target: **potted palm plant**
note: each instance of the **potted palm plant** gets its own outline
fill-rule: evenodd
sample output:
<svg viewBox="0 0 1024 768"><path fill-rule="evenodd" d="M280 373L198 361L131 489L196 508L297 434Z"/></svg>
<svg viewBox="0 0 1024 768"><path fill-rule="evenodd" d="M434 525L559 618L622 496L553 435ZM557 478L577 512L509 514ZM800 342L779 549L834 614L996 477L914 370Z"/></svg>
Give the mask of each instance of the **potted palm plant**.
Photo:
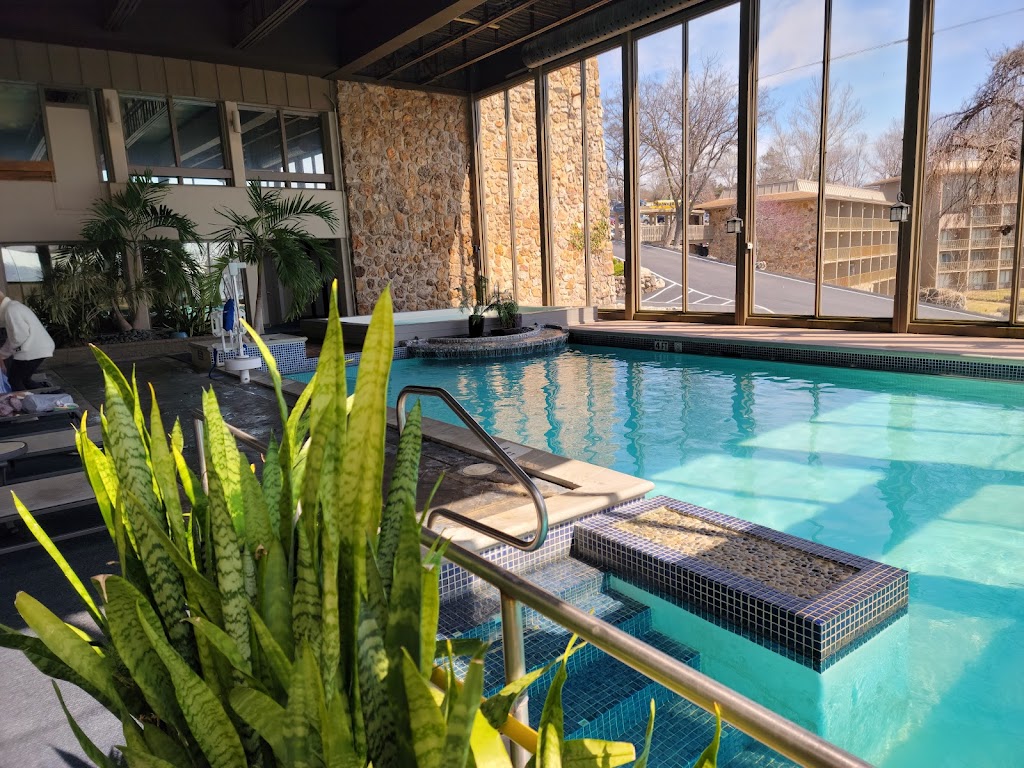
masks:
<svg viewBox="0 0 1024 768"><path fill-rule="evenodd" d="M280 284L291 292L292 304L287 319L293 319L311 302L330 277L330 269L318 267L318 262L326 267L333 263L330 248L306 229L307 220L318 219L334 234L339 224L338 215L328 203L315 201L309 196L293 193L286 196L278 189L261 186L259 180L251 180L248 186L248 201L251 211L217 210L219 214L228 224L213 235L216 240L234 244L223 257L224 261L235 259L254 265L257 271L257 288L252 323L258 334L263 332L265 323L263 295L268 262L274 265Z"/></svg>
<svg viewBox="0 0 1024 768"><path fill-rule="evenodd" d="M504 292L496 290L491 303L488 307L496 312L500 330L506 333L515 330L520 324L519 306L511 292Z"/></svg>
<svg viewBox="0 0 1024 768"><path fill-rule="evenodd" d="M470 315L468 319L468 335L473 338L482 337L484 328L484 312L491 308L486 299L487 294L488 278L483 275L479 275L475 278L472 288L468 287L464 282L460 289L460 308L463 312L470 311Z"/></svg>

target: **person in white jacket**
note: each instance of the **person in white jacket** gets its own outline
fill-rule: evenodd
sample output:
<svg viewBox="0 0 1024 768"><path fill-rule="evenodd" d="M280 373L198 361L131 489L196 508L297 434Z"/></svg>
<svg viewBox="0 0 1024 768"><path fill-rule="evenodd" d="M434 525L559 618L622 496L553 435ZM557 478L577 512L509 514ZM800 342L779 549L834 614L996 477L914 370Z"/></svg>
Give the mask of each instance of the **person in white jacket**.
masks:
<svg viewBox="0 0 1024 768"><path fill-rule="evenodd" d="M51 337L31 309L0 292L0 326L7 330L7 341L0 349L0 360L4 360L7 376L13 392L31 389L37 386L32 379L32 375L45 358L52 357L55 346Z"/></svg>

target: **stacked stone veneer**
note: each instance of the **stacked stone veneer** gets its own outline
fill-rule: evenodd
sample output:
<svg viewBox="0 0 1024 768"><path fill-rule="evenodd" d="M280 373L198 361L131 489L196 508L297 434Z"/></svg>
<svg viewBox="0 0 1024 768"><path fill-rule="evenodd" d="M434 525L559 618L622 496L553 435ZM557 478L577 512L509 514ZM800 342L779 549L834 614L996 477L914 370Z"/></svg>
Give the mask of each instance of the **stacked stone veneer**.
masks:
<svg viewBox="0 0 1024 768"><path fill-rule="evenodd" d="M593 58L587 62L587 94L584 100L579 66L569 66L548 75L548 126L552 244L553 302L560 305L612 304L615 296L611 240L600 234L591 234L591 297L588 303L586 265L584 255L584 196L589 195L591 232L606 233L609 213L608 187L598 63ZM534 83L528 82L508 90L509 121L506 126L505 93L495 94L480 101L480 141L488 266L494 288L509 290L515 285L520 304L541 304L540 220L537 181L537 150ZM584 185L584 148L587 154L588 184ZM586 124L586 148L582 143ZM508 159L511 153L511 184ZM511 225L514 216L514 238Z"/></svg>
<svg viewBox="0 0 1024 768"><path fill-rule="evenodd" d="M358 312L367 314L384 288L390 283L396 311L422 310L449 307L458 302L458 287L474 279L468 107L467 98L347 82L338 82L338 102L345 181L351 229L352 259Z"/></svg>

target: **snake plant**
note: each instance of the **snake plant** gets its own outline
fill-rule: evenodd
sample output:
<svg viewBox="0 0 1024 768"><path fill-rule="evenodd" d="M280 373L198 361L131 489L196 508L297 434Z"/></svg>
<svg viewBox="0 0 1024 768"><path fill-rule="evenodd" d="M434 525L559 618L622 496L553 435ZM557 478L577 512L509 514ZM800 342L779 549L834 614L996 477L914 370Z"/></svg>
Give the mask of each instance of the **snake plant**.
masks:
<svg viewBox="0 0 1024 768"><path fill-rule="evenodd" d="M394 338L390 296L386 291L374 310L352 398L346 390L345 364L336 297L316 375L290 410L271 354L259 343L274 382L283 430L267 449L259 479L229 433L212 390L204 392L206 483L186 464L180 423L167 434L155 396L147 421L134 375L130 382L100 350L94 351L104 376L103 450L90 441L84 427L77 434L78 449L119 559L119 573L93 578L93 590L76 575L24 506L16 502L22 518L57 563L99 628L95 637L70 626L27 593L18 593L16 608L36 638L0 626L0 644L19 649L46 675L78 685L116 716L123 725L123 745L105 755L63 708L85 754L98 766L242 768L248 766L419 768L511 765L498 731L506 732L534 751L536 767L627 764L636 758L632 744L563 738L561 697L567 649L548 695L538 735L507 718L516 697L546 670L538 670L482 703L484 645L438 641L440 547L422 554L415 506L420 453L421 415L417 404L400 439L394 472L386 495L382 492L386 423L386 395ZM456 679L452 655L469 656L464 678ZM635 765L646 765L647 749Z"/></svg>

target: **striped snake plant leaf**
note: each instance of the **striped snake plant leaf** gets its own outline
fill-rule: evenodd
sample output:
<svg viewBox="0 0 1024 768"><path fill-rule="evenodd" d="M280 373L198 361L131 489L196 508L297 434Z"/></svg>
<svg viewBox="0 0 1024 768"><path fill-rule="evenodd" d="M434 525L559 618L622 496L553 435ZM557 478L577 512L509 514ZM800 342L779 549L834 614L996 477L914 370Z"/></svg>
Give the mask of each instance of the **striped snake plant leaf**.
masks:
<svg viewBox="0 0 1024 768"><path fill-rule="evenodd" d="M52 685L62 709L76 739L87 757L99 768L116 768L114 762L101 750L97 747L80 726L72 715L67 707L60 689L56 682L51 680Z"/></svg>
<svg viewBox="0 0 1024 768"><path fill-rule="evenodd" d="M722 724L721 709L717 702L714 704L716 719L716 727L712 742L708 745L699 757L693 768L716 768L722 732Z"/></svg>
<svg viewBox="0 0 1024 768"><path fill-rule="evenodd" d="M232 667L236 671L242 673L246 678L247 684L253 685L249 678L252 672L251 662L243 657L235 641L223 629L204 617L193 615L185 620L195 627L198 633L202 634L212 647L220 653Z"/></svg>
<svg viewBox="0 0 1024 768"><path fill-rule="evenodd" d="M288 691L288 701L283 720L283 735L289 758L289 764L295 768L310 768L317 764L317 729L319 725L324 696L316 661L309 647L302 647L293 669L292 679Z"/></svg>
<svg viewBox="0 0 1024 768"><path fill-rule="evenodd" d="M450 708L447 719L447 735L445 747L443 765L448 766L465 766L470 758L470 746L473 724L480 708L484 677L483 658L472 658L467 668L462 687Z"/></svg>
<svg viewBox="0 0 1024 768"><path fill-rule="evenodd" d="M150 534L162 544L183 579L190 605L198 608L215 622L219 624L223 622L221 595L216 586L196 569L188 557L173 544L157 522L148 516L143 516L139 518L143 526L149 529Z"/></svg>
<svg viewBox="0 0 1024 768"><path fill-rule="evenodd" d="M447 727L442 713L428 683L407 651L403 648L401 656L401 667L409 713L409 722L417 768L442 768L447 738Z"/></svg>
<svg viewBox="0 0 1024 768"><path fill-rule="evenodd" d="M190 731L212 768L246 768L246 758L238 733L216 694L189 666L175 651L161 634L148 625L142 616L141 604L137 607L145 634L170 674L177 700Z"/></svg>
<svg viewBox="0 0 1024 768"><path fill-rule="evenodd" d="M409 415L403 432L400 438L386 502L382 515L377 546L377 556L386 595L390 596L396 554L400 535L404 522L411 513L415 517L416 496L419 476L422 436L421 424L422 420L421 403L417 401Z"/></svg>
<svg viewBox="0 0 1024 768"><path fill-rule="evenodd" d="M127 402L134 399L132 389L127 380L121 371L106 354L95 345L90 345L94 356L100 367L105 379L110 379L112 385L116 387L120 395L121 399Z"/></svg>
<svg viewBox="0 0 1024 768"><path fill-rule="evenodd" d="M216 476L232 522L238 535L244 536L244 517L245 513L241 485L239 454L234 438L227 429L222 417L214 390L210 388L202 393L203 410L207 431L205 444L207 451L208 473Z"/></svg>
<svg viewBox="0 0 1024 768"><path fill-rule="evenodd" d="M131 412L131 407L122 398L111 377L105 376L106 410L111 441L107 444L120 484L120 499L126 514L129 529L135 536L136 547L159 613L172 643L186 658L194 659L191 632L180 620L186 615L186 603L183 583L167 549L138 518L145 515L154 516L163 509L155 494L153 476L146 445Z"/></svg>
<svg viewBox="0 0 1024 768"><path fill-rule="evenodd" d="M132 768L179 768L179 767L150 753L124 746L117 749L124 755L128 765Z"/></svg>
<svg viewBox="0 0 1024 768"><path fill-rule="evenodd" d="M468 637L461 638L448 638L436 639L431 658L435 659L450 656L454 658L469 656L481 656L487 651L489 644L485 641L478 638Z"/></svg>
<svg viewBox="0 0 1024 768"><path fill-rule="evenodd" d="M102 696L103 700L123 709L123 705L115 685L113 664L76 629L65 623L37 600L24 592L18 592L15 601L15 607L28 626L32 629L50 652L68 666Z"/></svg>
<svg viewBox="0 0 1024 768"><path fill-rule="evenodd" d="M178 741L175 737L165 731L157 723L146 722L143 727L143 739L152 755L165 761L174 766L187 766L193 763L191 756L183 744Z"/></svg>
<svg viewBox="0 0 1024 768"><path fill-rule="evenodd" d="M149 434L146 428L144 415L142 411L140 394L136 377L136 372L133 365L131 379L132 399L128 403L131 408L134 422L137 430L143 441L148 451L149 445Z"/></svg>
<svg viewBox="0 0 1024 768"><path fill-rule="evenodd" d="M286 653L282 646L278 643L272 632L256 610L250 605L250 617L258 644L268 663L275 680L282 690L287 690L292 676L292 666L291 655Z"/></svg>
<svg viewBox="0 0 1024 768"><path fill-rule="evenodd" d="M366 757L358 753L352 732L350 714L346 699L339 691L335 690L328 706L322 729L324 761L325 768L364 768L367 763Z"/></svg>
<svg viewBox="0 0 1024 768"><path fill-rule="evenodd" d="M404 511L398 546L395 555L393 582L389 603L389 610L386 631L386 641L389 654L394 661L400 658L400 649L405 648L410 654L417 667L421 668L421 632L420 613L422 606L423 572L419 539L420 527L416 519L414 506L407 506Z"/></svg>
<svg viewBox="0 0 1024 768"><path fill-rule="evenodd" d="M271 541L277 538L271 525L270 516L261 487L252 467L244 455L239 453L240 468L239 468L244 511L244 535L249 552L255 556L261 550L267 549Z"/></svg>
<svg viewBox="0 0 1024 768"><path fill-rule="evenodd" d="M258 594L258 604L259 614L275 641L287 658L292 658L294 651L294 643L292 627L292 586L286 553L280 541L274 536L257 562L259 583Z"/></svg>
<svg viewBox="0 0 1024 768"><path fill-rule="evenodd" d="M109 458L88 438L86 415L83 414L81 426L75 433L76 448L81 460L105 525L113 540L113 505L117 495L117 484L116 475L109 462Z"/></svg>
<svg viewBox="0 0 1024 768"><path fill-rule="evenodd" d="M650 756L655 718L656 707L653 698L650 702L650 717L646 728L643 751L632 768L647 768ZM720 713L716 704L716 713L719 717L719 721L718 728L720 728Z"/></svg>
<svg viewBox="0 0 1024 768"><path fill-rule="evenodd" d="M400 714L389 699L388 679L390 664L379 624L365 603L361 607L357 641L359 686L366 733L368 755L375 768L403 768L413 763L403 755L394 715Z"/></svg>
<svg viewBox="0 0 1024 768"><path fill-rule="evenodd" d="M472 763L478 768L513 768L507 749L500 733L489 724L484 716L478 711L475 718L470 740Z"/></svg>
<svg viewBox="0 0 1024 768"><path fill-rule="evenodd" d="M300 523L296 528L298 543L295 568L296 580L292 605L292 624L295 646L309 645L319 658L321 643L321 614L322 606L319 577L313 562L313 548L307 526Z"/></svg>
<svg viewBox="0 0 1024 768"><path fill-rule="evenodd" d="M158 617L141 592L121 577L110 575L96 578L105 597L105 606L109 627L109 636L118 654L155 716L184 732L188 729L174 695L172 682L166 668L149 642L140 621L140 614L153 630L162 632L162 628Z"/></svg>
<svg viewBox="0 0 1024 768"><path fill-rule="evenodd" d="M566 768L590 768L597 766L608 768L632 764L636 756L635 747L629 742L616 742L597 739L578 739L565 741L562 745L561 754L561 764Z"/></svg>
<svg viewBox="0 0 1024 768"><path fill-rule="evenodd" d="M363 598L369 605L372 613L378 620L381 625L387 627L389 619L389 610L384 591L381 575L372 551L372 547L368 545L365 552L366 564L366 593Z"/></svg>
<svg viewBox="0 0 1024 768"><path fill-rule="evenodd" d="M543 667L531 671L514 681L508 684L497 693L485 700L481 705L481 710L492 727L499 729L508 717L511 710L516 701L529 686L547 673L567 656L564 654Z"/></svg>
<svg viewBox="0 0 1024 768"><path fill-rule="evenodd" d="M150 385L151 399L150 434L150 456L153 476L166 512L166 518L171 540L183 553L188 553L190 543L187 539L177 480L177 474L173 458L166 438L162 419L154 388Z"/></svg>
<svg viewBox="0 0 1024 768"><path fill-rule="evenodd" d="M180 418L176 417L174 421L170 435L171 441L171 449L176 449L180 452L184 450L184 438Z"/></svg>
<svg viewBox="0 0 1024 768"><path fill-rule="evenodd" d="M257 346L271 378L279 410L279 414L282 424L286 423L288 415L288 410L282 387L282 378L276 360L264 341L243 318L241 322L246 332Z"/></svg>
<svg viewBox="0 0 1024 768"><path fill-rule="evenodd" d="M538 751L536 757L536 768L562 768L562 749L564 738L564 711L562 703L562 691L567 675L567 667L564 660L558 667L547 694L544 705L538 730Z"/></svg>
<svg viewBox="0 0 1024 768"><path fill-rule="evenodd" d="M289 754L284 734L284 725L286 714L286 709L269 696L257 690L245 687L236 687L230 692L229 699L233 711L260 736L271 748L278 762L283 766L289 764Z"/></svg>
<svg viewBox="0 0 1024 768"><path fill-rule="evenodd" d="M280 540L281 534L281 501L283 484L282 471L280 464L280 447L272 434L264 459L261 487L273 534Z"/></svg>
<svg viewBox="0 0 1024 768"><path fill-rule="evenodd" d="M212 546L215 556L216 583L221 595L224 629L235 641L244 659L251 662L250 627L248 613L249 598L246 586L245 567L243 563L244 545L232 519L222 484L220 472L212 469L208 472L209 482L209 511ZM233 463L237 474L238 467L237 451L224 460Z"/></svg>
<svg viewBox="0 0 1024 768"><path fill-rule="evenodd" d="M379 527L381 514L388 383L394 351L394 326L390 288L385 288L374 307L360 359L355 390L355 401L349 419L350 441L360 449L346 452L344 485L353 504L349 519L352 524L362 523L371 537L376 537Z"/></svg>
<svg viewBox="0 0 1024 768"><path fill-rule="evenodd" d="M17 512L28 529L58 567L72 588L81 600L92 618L101 629L105 628L106 621L86 587L56 546L15 493L11 493Z"/></svg>
<svg viewBox="0 0 1024 768"><path fill-rule="evenodd" d="M0 624L0 646L16 650L22 653L28 661L46 676L70 682L83 690L99 702L107 709L116 715L119 711L119 706L113 701L107 698L99 691L73 670L51 651L45 645L39 638L23 634L8 626Z"/></svg>
<svg viewBox="0 0 1024 768"><path fill-rule="evenodd" d="M433 664L440 613L440 563L428 559L423 564L421 570L422 583L421 588L420 627L420 643L419 654L421 675L429 678Z"/></svg>

